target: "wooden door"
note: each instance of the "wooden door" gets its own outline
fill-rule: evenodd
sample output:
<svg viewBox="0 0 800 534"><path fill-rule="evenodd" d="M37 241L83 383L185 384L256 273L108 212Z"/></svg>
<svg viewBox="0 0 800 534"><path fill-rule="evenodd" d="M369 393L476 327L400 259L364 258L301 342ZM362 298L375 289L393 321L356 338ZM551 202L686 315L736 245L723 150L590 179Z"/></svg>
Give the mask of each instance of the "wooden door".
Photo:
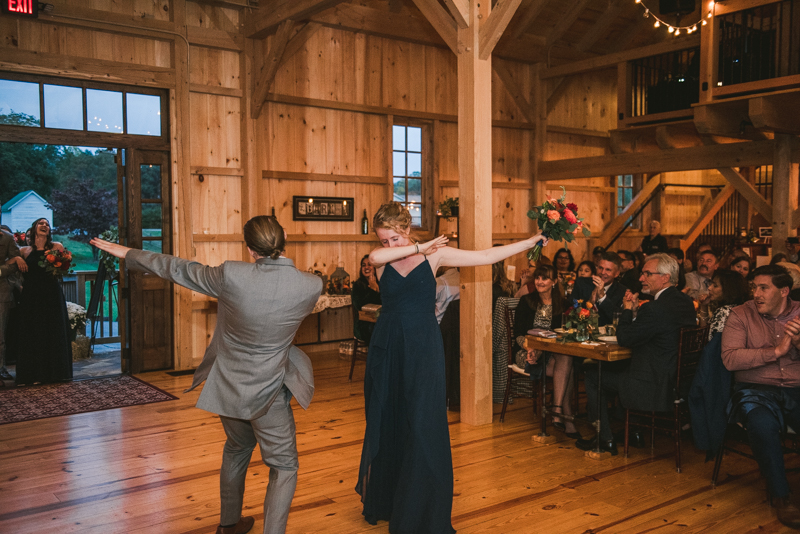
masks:
<svg viewBox="0 0 800 534"><path fill-rule="evenodd" d="M125 183L126 241L128 247L171 254L169 152L127 149L125 160L126 178ZM129 298L129 308L130 372L135 373L173 367L172 318L172 284L152 274L132 270L127 272L127 283Z"/></svg>

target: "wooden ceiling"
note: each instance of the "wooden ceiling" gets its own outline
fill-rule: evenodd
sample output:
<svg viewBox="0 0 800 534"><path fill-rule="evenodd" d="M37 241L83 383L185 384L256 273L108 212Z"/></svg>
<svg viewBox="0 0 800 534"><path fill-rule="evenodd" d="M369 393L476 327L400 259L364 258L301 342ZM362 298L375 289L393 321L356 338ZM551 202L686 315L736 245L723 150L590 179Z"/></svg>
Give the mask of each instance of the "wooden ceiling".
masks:
<svg viewBox="0 0 800 534"><path fill-rule="evenodd" d="M521 4L495 50L494 56L533 63L542 62L554 66L649 45L668 39L684 39L669 34L664 28L653 28L653 17L644 17L645 8L631 0L521 0ZM253 38L262 38L276 32L279 24L286 20L301 22L313 21L327 26L442 47L447 46L412 0L262 0L245 21L245 36ZM696 12L683 18L685 21L698 20L700 1ZM645 0L649 8L657 8L658 0ZM437 0L444 6L445 0Z"/></svg>

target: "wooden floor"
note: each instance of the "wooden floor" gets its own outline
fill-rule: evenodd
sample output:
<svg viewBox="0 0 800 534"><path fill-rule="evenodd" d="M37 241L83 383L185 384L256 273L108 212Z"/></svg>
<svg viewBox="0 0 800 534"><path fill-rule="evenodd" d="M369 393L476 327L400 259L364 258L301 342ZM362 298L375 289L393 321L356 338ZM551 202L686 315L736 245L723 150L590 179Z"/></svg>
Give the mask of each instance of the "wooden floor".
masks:
<svg viewBox="0 0 800 534"><path fill-rule="evenodd" d="M453 524L459 533L648 532L780 532L784 530L765 501L764 484L753 461L735 456L726 457L721 478L726 481L715 490L710 487L711 463L703 463L704 456L686 444L683 474L675 473L670 439L657 436L655 455L634 448L629 460L620 456L600 462L585 458L567 438L548 446L530 441L535 430L528 401L516 401L504 422L476 428L459 423L457 412L449 414L455 477ZM145 380L180 397L177 401L0 426L0 533L118 532L123 533L212 533L219 520L218 475L224 436L218 417L193 407L199 392L183 394L191 379L158 372L138 375ZM388 532L387 522L372 527L362 519L359 498L354 491L364 428L362 383L364 364L359 362L352 384L347 381L348 363L333 352L314 355L317 391L310 410L295 409L300 457L299 481L289 520L289 533L329 533ZM255 454L249 471L244 512L257 518L255 533L262 529L261 509L268 472Z"/></svg>

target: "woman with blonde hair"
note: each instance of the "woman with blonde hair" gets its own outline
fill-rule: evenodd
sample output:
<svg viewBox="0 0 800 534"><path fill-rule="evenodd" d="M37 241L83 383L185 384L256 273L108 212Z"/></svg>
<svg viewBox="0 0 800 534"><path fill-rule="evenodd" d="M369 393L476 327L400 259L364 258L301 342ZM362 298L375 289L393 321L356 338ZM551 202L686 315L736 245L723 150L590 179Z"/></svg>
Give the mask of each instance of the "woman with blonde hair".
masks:
<svg viewBox="0 0 800 534"><path fill-rule="evenodd" d="M546 240L541 234L513 244L476 251L463 250L447 247L447 238L441 236L424 243L415 242L410 235L411 217L407 209L396 201L380 206L373 220L373 226L382 246L370 252L370 261L376 268L380 282L383 306L370 343L365 380L366 428L356 491L361 495L365 519L371 524L388 519L391 533L425 533L438 534L454 532L451 522L453 487L452 460L446 406L445 367L441 336L434 313L435 287L434 274L440 266L461 267L489 265L531 248L538 243L546 244Z"/></svg>

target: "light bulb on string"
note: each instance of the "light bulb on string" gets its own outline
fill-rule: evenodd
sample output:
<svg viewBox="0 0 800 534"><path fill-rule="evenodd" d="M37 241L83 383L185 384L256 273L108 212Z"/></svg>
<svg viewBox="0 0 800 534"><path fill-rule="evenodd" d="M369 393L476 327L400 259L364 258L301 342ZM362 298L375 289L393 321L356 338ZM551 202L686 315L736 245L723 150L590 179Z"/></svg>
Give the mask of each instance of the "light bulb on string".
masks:
<svg viewBox="0 0 800 534"><path fill-rule="evenodd" d="M696 33L698 25L707 25L706 20L701 16L699 20L695 23L683 26L672 26L668 24L657 15L651 12L644 2L644 0L634 0L636 4L640 4L646 9L643 13L643 18L648 18L652 15L655 20L654 24L654 28L660 28L662 25L667 26L669 33L673 33L677 36L681 35L682 30L687 34ZM710 10L712 10L716 4L716 0L710 0L708 5ZM713 12L708 12L708 18L712 18Z"/></svg>
<svg viewBox="0 0 800 534"><path fill-rule="evenodd" d="M657 19L654 24L655 29L656 28L660 27L660 23Z"/></svg>

